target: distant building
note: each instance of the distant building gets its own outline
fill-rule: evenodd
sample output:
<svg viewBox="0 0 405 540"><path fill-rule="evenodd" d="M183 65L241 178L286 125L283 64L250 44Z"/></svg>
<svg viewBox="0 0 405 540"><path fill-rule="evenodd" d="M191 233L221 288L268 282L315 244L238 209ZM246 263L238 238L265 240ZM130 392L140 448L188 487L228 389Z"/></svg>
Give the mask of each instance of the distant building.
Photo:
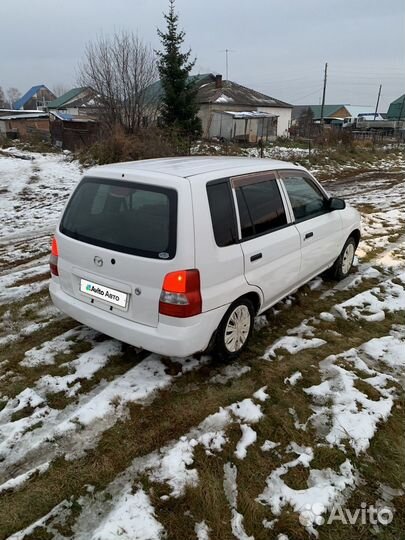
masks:
<svg viewBox="0 0 405 540"><path fill-rule="evenodd" d="M351 116L349 109L350 106L342 104L332 105L325 104L323 112L323 119L331 121L334 119L338 120L340 119L342 120L347 117ZM319 121L322 117L322 105L298 105L293 107L292 116L293 123L296 123L303 114L305 114L310 108L314 122Z"/></svg>
<svg viewBox="0 0 405 540"><path fill-rule="evenodd" d="M387 114L387 119L390 120L401 120L405 119L405 94L404 94L391 103L388 109Z"/></svg>
<svg viewBox="0 0 405 540"><path fill-rule="evenodd" d="M78 87L70 90L61 96L48 103L47 109L50 111L58 111L72 115L83 115L87 116L98 113L98 108L95 91L88 87Z"/></svg>
<svg viewBox="0 0 405 540"><path fill-rule="evenodd" d="M211 73L191 77L195 82L198 89L197 98L199 109L198 115L202 123L203 137L208 138L219 137L227 139L247 140L254 143L261 138L273 138L277 136L287 136L291 120L292 105L249 88L243 86L235 82L223 80L221 75L215 75ZM163 91L160 80L149 87L147 94L147 98L151 104L151 110L155 105L155 111L157 111L163 95Z"/></svg>
<svg viewBox="0 0 405 540"><path fill-rule="evenodd" d="M45 139L49 139L49 118L47 113L38 111L16 114L14 114L9 111L9 115L0 115L0 133L11 139L24 139L33 135L38 135Z"/></svg>
<svg viewBox="0 0 405 540"><path fill-rule="evenodd" d="M46 110L48 103L56 98L55 94L48 89L45 85L38 85L34 86L29 90L19 99L13 104L13 110Z"/></svg>

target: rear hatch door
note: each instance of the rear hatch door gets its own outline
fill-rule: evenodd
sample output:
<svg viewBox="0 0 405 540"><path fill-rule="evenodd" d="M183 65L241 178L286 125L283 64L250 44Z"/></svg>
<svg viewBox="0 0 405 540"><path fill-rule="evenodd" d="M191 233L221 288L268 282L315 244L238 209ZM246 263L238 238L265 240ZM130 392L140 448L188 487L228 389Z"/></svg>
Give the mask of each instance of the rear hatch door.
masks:
<svg viewBox="0 0 405 540"><path fill-rule="evenodd" d="M135 322L156 327L159 319L159 299L164 278L168 272L194 267L193 221L191 212L190 187L188 180L175 177L153 174L137 175L125 174L125 180L101 176L83 178L67 205L57 233L59 251L58 266L61 287L68 294L99 309L105 310Z"/></svg>

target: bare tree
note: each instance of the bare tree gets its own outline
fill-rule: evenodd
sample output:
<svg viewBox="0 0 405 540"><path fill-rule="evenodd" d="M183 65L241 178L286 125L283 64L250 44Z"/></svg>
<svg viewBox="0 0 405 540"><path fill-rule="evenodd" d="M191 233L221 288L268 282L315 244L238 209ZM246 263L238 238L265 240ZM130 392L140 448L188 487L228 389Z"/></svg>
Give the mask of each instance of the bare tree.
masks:
<svg viewBox="0 0 405 540"><path fill-rule="evenodd" d="M62 83L60 83L55 85L54 84L53 90L52 90L55 95L57 98L63 95L68 92L68 90L67 86Z"/></svg>
<svg viewBox="0 0 405 540"><path fill-rule="evenodd" d="M97 95L97 99L103 119L109 127L122 126L126 131L133 133L142 126L142 119L147 113L149 102L147 88L157 80L157 68L155 56L152 48L131 32L123 31L115 34L110 38L101 36L95 41L88 44L85 51L84 59L79 69L79 84L93 89Z"/></svg>
<svg viewBox="0 0 405 540"><path fill-rule="evenodd" d="M13 104L21 97L21 93L20 92L17 88L13 87L10 87L7 91L7 95L10 107L12 108Z"/></svg>
<svg viewBox="0 0 405 540"><path fill-rule="evenodd" d="M2 87L0 87L0 108L7 108L7 103L4 92Z"/></svg>

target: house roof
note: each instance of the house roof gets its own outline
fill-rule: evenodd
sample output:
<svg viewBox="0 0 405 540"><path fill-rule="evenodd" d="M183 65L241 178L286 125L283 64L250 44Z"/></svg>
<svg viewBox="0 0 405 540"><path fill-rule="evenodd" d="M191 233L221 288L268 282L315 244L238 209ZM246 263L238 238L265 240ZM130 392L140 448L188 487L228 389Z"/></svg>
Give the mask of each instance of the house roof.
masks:
<svg viewBox="0 0 405 540"><path fill-rule="evenodd" d="M74 88L70 90L58 98L48 103L48 109L54 109L63 108L64 105L78 97L78 96L89 88L85 87L80 87L78 88Z"/></svg>
<svg viewBox="0 0 405 540"><path fill-rule="evenodd" d="M17 110L24 106L32 97L42 89L47 87L45 85L41 84L42 85L37 85L32 87L18 100L14 103L13 104L13 110Z"/></svg>
<svg viewBox="0 0 405 540"><path fill-rule="evenodd" d="M189 76L189 80L195 83L198 88L197 101L200 104L209 103L234 105L235 106L258 107L275 107L292 108L293 106L287 103L238 84L232 81L222 81L221 89L216 87L216 76L212 73L207 73ZM162 100L163 92L161 81L157 81L148 87L146 94L146 98L153 103L158 103Z"/></svg>
<svg viewBox="0 0 405 540"><path fill-rule="evenodd" d="M293 106L287 103L254 90L241 85L235 82L226 80L228 81L222 81L221 85L218 89L216 82L211 82L201 85L198 91L197 98L198 103L202 104L206 103L213 104L224 104L232 106L261 107L271 107L292 108Z"/></svg>

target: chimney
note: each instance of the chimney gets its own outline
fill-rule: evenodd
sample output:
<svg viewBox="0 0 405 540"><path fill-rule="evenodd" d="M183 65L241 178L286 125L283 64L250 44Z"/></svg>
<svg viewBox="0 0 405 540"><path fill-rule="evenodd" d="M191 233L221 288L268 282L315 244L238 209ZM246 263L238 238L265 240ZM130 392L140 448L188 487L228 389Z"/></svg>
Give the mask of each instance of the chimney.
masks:
<svg viewBox="0 0 405 540"><path fill-rule="evenodd" d="M223 88L222 87L222 76L221 74L217 74L215 77L215 85L217 89Z"/></svg>

